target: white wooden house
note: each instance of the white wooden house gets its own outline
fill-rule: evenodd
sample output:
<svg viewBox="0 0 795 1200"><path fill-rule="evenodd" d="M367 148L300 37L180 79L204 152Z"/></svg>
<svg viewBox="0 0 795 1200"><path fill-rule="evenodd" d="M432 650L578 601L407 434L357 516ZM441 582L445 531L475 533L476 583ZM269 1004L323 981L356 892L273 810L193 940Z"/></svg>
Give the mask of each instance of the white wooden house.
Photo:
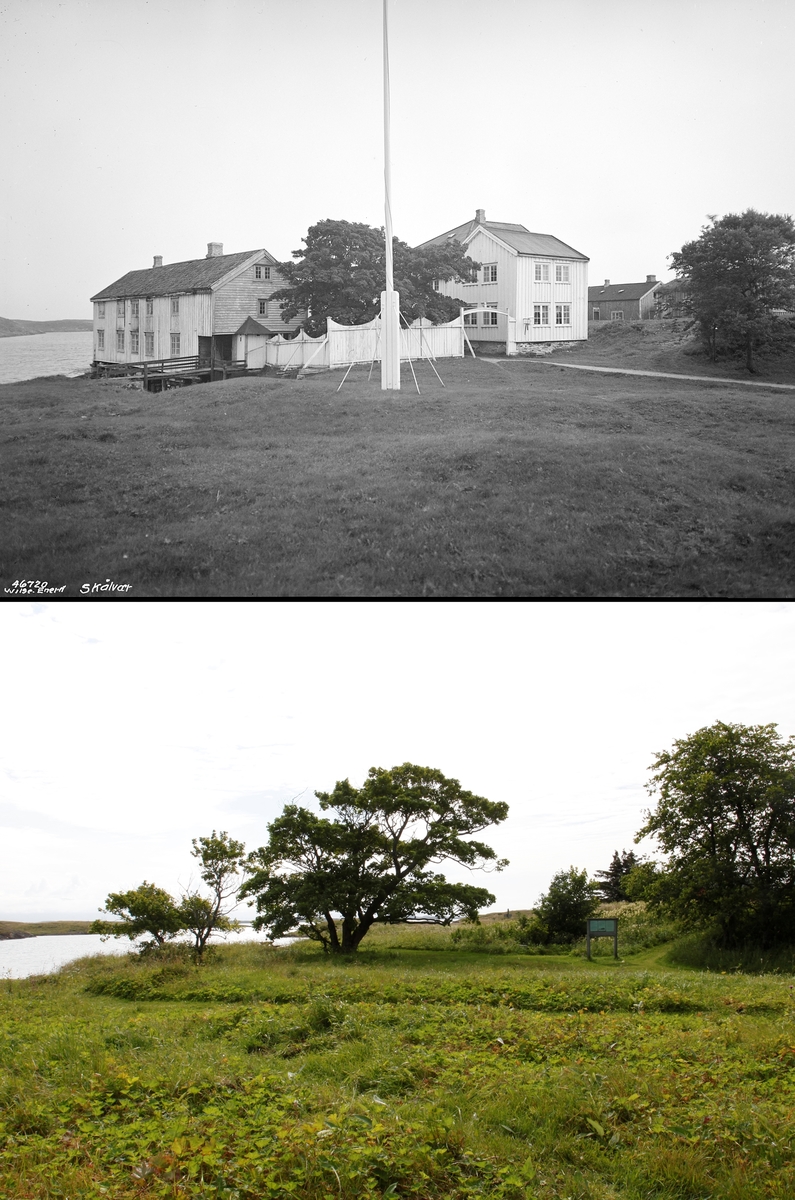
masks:
<svg viewBox="0 0 795 1200"><path fill-rule="evenodd" d="M511 343L515 340L516 352L530 351L534 345L586 339L588 335L588 258L552 235L533 233L520 224L486 221L484 209L477 209L475 218L422 244L425 248L455 239L463 244L469 257L482 264L474 283L439 282L438 290L444 294L461 298L465 307L476 310L465 314L464 320L470 340Z"/></svg>
<svg viewBox="0 0 795 1200"><path fill-rule="evenodd" d="M161 257L155 257L152 268L131 271L93 296L94 362L119 363L197 356L203 361L234 359L235 334L253 317L267 334L284 334L299 328L302 319L284 322L279 304L270 297L284 282L276 270L276 260L264 249L224 255L222 243L210 242L205 258L164 265Z"/></svg>

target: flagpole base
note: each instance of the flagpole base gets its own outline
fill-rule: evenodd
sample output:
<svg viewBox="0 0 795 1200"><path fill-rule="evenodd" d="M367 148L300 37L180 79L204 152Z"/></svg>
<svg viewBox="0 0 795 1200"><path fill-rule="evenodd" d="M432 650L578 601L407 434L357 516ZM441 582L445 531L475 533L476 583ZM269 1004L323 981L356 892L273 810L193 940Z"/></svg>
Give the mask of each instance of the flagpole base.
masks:
<svg viewBox="0 0 795 1200"><path fill-rule="evenodd" d="M381 390L400 390L400 354L401 348L399 306L399 293L393 289L381 292Z"/></svg>

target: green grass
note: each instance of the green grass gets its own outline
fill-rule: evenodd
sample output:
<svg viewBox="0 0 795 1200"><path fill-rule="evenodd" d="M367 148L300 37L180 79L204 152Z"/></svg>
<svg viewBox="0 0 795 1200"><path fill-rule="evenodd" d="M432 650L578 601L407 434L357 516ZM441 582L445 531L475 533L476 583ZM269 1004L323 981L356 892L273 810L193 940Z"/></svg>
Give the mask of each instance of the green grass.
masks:
<svg viewBox="0 0 795 1200"><path fill-rule="evenodd" d="M23 934L30 936L42 936L87 934L91 922L85 921L68 920L66 921L31 922L0 921L0 939L14 935Z"/></svg>
<svg viewBox="0 0 795 1200"><path fill-rule="evenodd" d="M250 944L217 949L201 969L167 956L161 961L85 959L54 976L0 985L0 1195L6 1200L90 1197L204 1197L257 1200L264 1197L339 1200L401 1196L424 1200L708 1200L765 1200L795 1193L792 1147L795 1047L793 990L789 978L733 976L517 956L486 960L482 955L376 948L347 963L323 959L313 946L276 950Z"/></svg>
<svg viewBox="0 0 795 1200"><path fill-rule="evenodd" d="M4 533L0 569L6 587L16 579L40 580L76 596L84 584L129 584L131 598L157 596L747 596L789 593L795 581L795 398L737 387L590 375L531 361L466 359L440 363L445 389L421 366L421 397L405 379L402 392L383 394L364 368L355 369L339 393L340 372L302 380L242 379L150 395L116 380L41 380L1 387L4 468L0 489Z"/></svg>

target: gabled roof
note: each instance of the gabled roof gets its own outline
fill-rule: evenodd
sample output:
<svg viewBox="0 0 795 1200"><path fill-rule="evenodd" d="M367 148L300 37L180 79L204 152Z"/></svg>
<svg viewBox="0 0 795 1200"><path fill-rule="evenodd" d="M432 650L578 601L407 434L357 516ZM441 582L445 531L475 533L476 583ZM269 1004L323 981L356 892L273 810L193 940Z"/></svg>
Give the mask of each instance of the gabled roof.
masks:
<svg viewBox="0 0 795 1200"><path fill-rule="evenodd" d="M622 283L589 287L588 292L588 298L589 302L604 300L608 301L631 300L639 300L653 290L661 287L660 283L644 281L643 283Z"/></svg>
<svg viewBox="0 0 795 1200"><path fill-rule="evenodd" d="M250 260L262 260L274 265L276 261L266 250L255 250L234 254L219 255L130 272L91 297L91 301L132 297L160 296L210 290L227 275Z"/></svg>
<svg viewBox="0 0 795 1200"><path fill-rule="evenodd" d="M574 259L589 261L587 257L552 235L531 232L521 224L490 221L481 223L473 219L422 244L419 248L443 244L453 238L463 243L479 228L494 235L521 255Z"/></svg>
<svg viewBox="0 0 795 1200"><path fill-rule="evenodd" d="M233 336L241 336L248 335L274 337L274 333L262 325L253 318L249 316Z"/></svg>

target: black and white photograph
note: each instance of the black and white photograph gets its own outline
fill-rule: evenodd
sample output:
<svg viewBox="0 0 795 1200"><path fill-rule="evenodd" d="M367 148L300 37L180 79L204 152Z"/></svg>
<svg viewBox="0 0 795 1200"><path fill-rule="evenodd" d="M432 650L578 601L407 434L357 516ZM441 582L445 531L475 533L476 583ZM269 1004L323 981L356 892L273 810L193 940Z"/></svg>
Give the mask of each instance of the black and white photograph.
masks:
<svg viewBox="0 0 795 1200"><path fill-rule="evenodd" d="M0 400L3 442L1 567L4 595L111 601L146 599L780 599L794 594L793 404L795 400L795 164L790 137L795 10L790 0L670 0L654 5L628 0L302 0L6 0L0 7L4 168L0 270Z"/></svg>

